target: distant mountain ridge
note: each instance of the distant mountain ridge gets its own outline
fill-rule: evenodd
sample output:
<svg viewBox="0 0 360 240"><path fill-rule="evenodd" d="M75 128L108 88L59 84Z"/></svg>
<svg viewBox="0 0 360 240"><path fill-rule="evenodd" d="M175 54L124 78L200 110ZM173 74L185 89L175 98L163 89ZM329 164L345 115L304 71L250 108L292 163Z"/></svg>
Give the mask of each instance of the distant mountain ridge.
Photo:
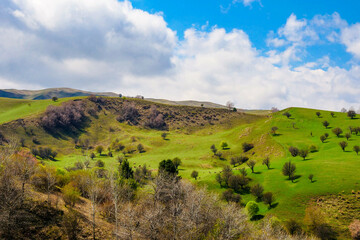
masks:
<svg viewBox="0 0 360 240"><path fill-rule="evenodd" d="M88 96L92 95L101 96L115 97L119 96L118 94L111 92L97 92L85 91L76 89L68 88L47 88L49 89L35 90L28 90L6 89L1 89L0 92L0 97L10 98L23 99L37 100L50 99L55 96L59 98L71 97L84 96Z"/></svg>
<svg viewBox="0 0 360 240"><path fill-rule="evenodd" d="M7 89L0 89L0 97L9 98L20 99L37 100L50 99L55 96L59 98L74 97L95 95L98 96L114 97L118 97L119 94L112 92L97 92L85 91L76 89L68 88L47 88L49 89L35 90L29 90ZM174 101L163 99L145 98L145 100L150 101L155 103L159 103L171 105L196 106L200 107L215 108L227 108L223 105L219 104L210 102L202 101L195 101L191 100L185 101Z"/></svg>

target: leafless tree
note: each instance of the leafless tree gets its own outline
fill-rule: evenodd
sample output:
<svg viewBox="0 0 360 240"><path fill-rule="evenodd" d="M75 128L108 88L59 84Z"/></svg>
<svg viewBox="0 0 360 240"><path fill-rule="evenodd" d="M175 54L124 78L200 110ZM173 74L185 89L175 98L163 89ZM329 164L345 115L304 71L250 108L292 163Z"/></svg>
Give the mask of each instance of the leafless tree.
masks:
<svg viewBox="0 0 360 240"><path fill-rule="evenodd" d="M227 101L226 103L226 107L230 110L232 110L234 107L234 103L230 101Z"/></svg>

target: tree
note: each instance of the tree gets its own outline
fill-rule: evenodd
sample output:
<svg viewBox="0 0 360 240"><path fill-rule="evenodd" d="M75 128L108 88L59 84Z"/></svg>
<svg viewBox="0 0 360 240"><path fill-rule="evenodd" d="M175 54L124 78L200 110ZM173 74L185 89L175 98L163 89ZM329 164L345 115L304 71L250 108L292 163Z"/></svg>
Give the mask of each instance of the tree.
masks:
<svg viewBox="0 0 360 240"><path fill-rule="evenodd" d="M247 152L253 148L254 148L254 145L253 144L244 142L242 145L242 148L244 153Z"/></svg>
<svg viewBox="0 0 360 240"><path fill-rule="evenodd" d="M256 164L257 163L253 160L251 160L247 162L247 164L252 171L253 174L254 172L254 168Z"/></svg>
<svg viewBox="0 0 360 240"><path fill-rule="evenodd" d="M341 147L344 152L345 150L345 149L348 145L348 143L344 141L340 141L342 142L339 142L339 146Z"/></svg>
<svg viewBox="0 0 360 240"><path fill-rule="evenodd" d="M356 145L353 147L353 150L356 152L357 156L360 151L360 146Z"/></svg>
<svg viewBox="0 0 360 240"><path fill-rule="evenodd" d="M342 108L341 111L342 113L346 113L347 111L347 109L346 108Z"/></svg>
<svg viewBox="0 0 360 240"><path fill-rule="evenodd" d="M274 126L271 128L271 132L275 137L276 134L277 129L278 131L278 127Z"/></svg>
<svg viewBox="0 0 360 240"><path fill-rule="evenodd" d="M264 158L264 159L262 163L262 165L266 165L269 170L270 168L270 163L271 165L270 159L271 158L268 157Z"/></svg>
<svg viewBox="0 0 360 240"><path fill-rule="evenodd" d="M232 110L234 107L234 103L230 101L226 102L226 107L230 110Z"/></svg>
<svg viewBox="0 0 360 240"><path fill-rule="evenodd" d="M282 171L283 175L288 176L291 181L293 182L295 171L296 173L296 165L292 163L291 162L291 161L287 162L283 165Z"/></svg>
<svg viewBox="0 0 360 240"><path fill-rule="evenodd" d="M251 187L251 191L252 195L255 195L253 196L257 197L257 199L261 199L263 195L264 188L259 184L255 184L255 185Z"/></svg>
<svg viewBox="0 0 360 240"><path fill-rule="evenodd" d="M306 149L301 149L299 152L299 156L303 158L304 161L308 155L308 150Z"/></svg>
<svg viewBox="0 0 360 240"><path fill-rule="evenodd" d="M278 112L280 110L278 108L274 107L272 107L271 110L272 113Z"/></svg>
<svg viewBox="0 0 360 240"><path fill-rule="evenodd" d="M334 112L330 112L330 114L333 118L335 115L335 113Z"/></svg>
<svg viewBox="0 0 360 240"><path fill-rule="evenodd" d="M289 149L288 149L292 156L295 157L299 154L299 149L295 147L290 146Z"/></svg>
<svg viewBox="0 0 360 240"><path fill-rule="evenodd" d="M342 132L343 133L342 129L338 127L336 129L335 127L332 131L338 138Z"/></svg>
<svg viewBox="0 0 360 240"><path fill-rule="evenodd" d="M92 228L93 240L97 239L96 238L96 214L98 210L98 206L103 200L107 194L106 193L107 188L106 188L103 180L97 177L97 175L95 172L91 172L91 173L88 177L87 175L86 184L86 193L90 201L90 214L92 221Z"/></svg>
<svg viewBox="0 0 360 240"><path fill-rule="evenodd" d="M98 145L95 150L96 150L97 154L98 152L101 157L102 152L104 151L104 147L100 145Z"/></svg>
<svg viewBox="0 0 360 240"><path fill-rule="evenodd" d="M164 132L164 133L161 134L161 137L164 139L162 140L166 140L168 134Z"/></svg>
<svg viewBox="0 0 360 240"><path fill-rule="evenodd" d="M215 145L213 143L210 148L214 155L217 153L217 149Z"/></svg>
<svg viewBox="0 0 360 240"><path fill-rule="evenodd" d="M231 166L225 165L220 173L216 175L216 179L219 183L221 187L228 187L229 185L229 179L233 174Z"/></svg>
<svg viewBox="0 0 360 240"><path fill-rule="evenodd" d="M326 138L323 134L322 136L321 134L320 139L323 144L324 142L326 139Z"/></svg>
<svg viewBox="0 0 360 240"><path fill-rule="evenodd" d="M196 180L197 180L198 174L198 172L194 170L191 174L191 177L195 179Z"/></svg>
<svg viewBox="0 0 360 240"><path fill-rule="evenodd" d="M126 179L133 178L133 169L131 168L129 163L127 159L123 160L121 164L119 170L121 178L122 177Z"/></svg>
<svg viewBox="0 0 360 240"><path fill-rule="evenodd" d="M345 136L348 141L349 139L350 137L351 139L351 134L350 133L346 133Z"/></svg>
<svg viewBox="0 0 360 240"><path fill-rule="evenodd" d="M22 197L22 201L24 200L25 190L25 186L31 178L35 172L38 162L37 164L37 159L30 154L30 153L23 150L19 152L18 152L13 155L13 162L15 166L15 173L19 178L21 183Z"/></svg>
<svg viewBox="0 0 360 240"><path fill-rule="evenodd" d="M100 160L98 160L95 165L95 166L99 168L103 168L105 165L104 161Z"/></svg>
<svg viewBox="0 0 360 240"><path fill-rule="evenodd" d="M230 161L230 164L233 165L234 168L238 163L239 165L240 160L239 162L239 157L232 157Z"/></svg>
<svg viewBox="0 0 360 240"><path fill-rule="evenodd" d="M177 173L177 169L172 160L168 159L169 160L164 160L159 163L159 173L164 173L175 174Z"/></svg>
<svg viewBox="0 0 360 240"><path fill-rule="evenodd" d="M90 158L93 160L96 156L93 152L90 154Z"/></svg>
<svg viewBox="0 0 360 240"><path fill-rule="evenodd" d="M35 187L44 192L47 194L47 201L50 207L51 203L50 199L50 195L55 189L55 185L57 184L56 169L55 167L45 166L40 164L37 171L32 178L32 183Z"/></svg>
<svg viewBox="0 0 360 240"><path fill-rule="evenodd" d="M139 152L140 153L144 152L144 147L140 142L137 146L137 148Z"/></svg>
<svg viewBox="0 0 360 240"><path fill-rule="evenodd" d="M267 192L265 193L264 193L262 197L264 204L268 204L270 209L272 207L272 203L276 200L275 199L272 192Z"/></svg>
<svg viewBox="0 0 360 240"><path fill-rule="evenodd" d="M177 157L175 157L172 161L176 169L177 171L178 169L178 168L182 163L181 159Z"/></svg>
<svg viewBox="0 0 360 240"><path fill-rule="evenodd" d="M259 209L259 208L258 204L254 201L249 201L246 205L245 209L246 209L247 212L250 219L251 219L258 213Z"/></svg>
<svg viewBox="0 0 360 240"><path fill-rule="evenodd" d="M316 112L316 114L320 119L321 113L320 112Z"/></svg>
<svg viewBox="0 0 360 240"><path fill-rule="evenodd" d="M323 126L327 129L330 124L327 120L326 120L322 122Z"/></svg>
<svg viewBox="0 0 360 240"><path fill-rule="evenodd" d="M229 202L233 202L237 203L241 201L241 196L238 194L234 193L234 190L232 189L228 189L226 190L222 193L222 197L225 201Z"/></svg>
<svg viewBox="0 0 360 240"><path fill-rule="evenodd" d="M288 118L290 118L292 116L289 112L285 112L282 114Z"/></svg>
<svg viewBox="0 0 360 240"><path fill-rule="evenodd" d="M347 116L351 118L352 119L354 119L356 116L356 112L354 110L350 110L347 112Z"/></svg>
<svg viewBox="0 0 360 240"><path fill-rule="evenodd" d="M327 138L330 136L328 135L330 134L326 133L323 135Z"/></svg>
<svg viewBox="0 0 360 240"><path fill-rule="evenodd" d="M311 182L312 184L313 180L314 175L313 174L309 174L308 178Z"/></svg>
<svg viewBox="0 0 360 240"><path fill-rule="evenodd" d="M244 184L244 180L241 175L232 175L231 177L230 175L228 182L228 186L234 190L236 192L237 192L241 189L239 188L243 188Z"/></svg>
<svg viewBox="0 0 360 240"><path fill-rule="evenodd" d="M53 98L52 96L52 101L56 102L58 99L58 97L54 96Z"/></svg>
<svg viewBox="0 0 360 240"><path fill-rule="evenodd" d="M70 182L70 183L64 186L61 190L64 202L65 202L65 206L74 207L77 202L79 201L81 192L74 186L74 183Z"/></svg>
<svg viewBox="0 0 360 240"><path fill-rule="evenodd" d="M223 150L225 150L228 146L228 144L224 141L222 141L220 145Z"/></svg>

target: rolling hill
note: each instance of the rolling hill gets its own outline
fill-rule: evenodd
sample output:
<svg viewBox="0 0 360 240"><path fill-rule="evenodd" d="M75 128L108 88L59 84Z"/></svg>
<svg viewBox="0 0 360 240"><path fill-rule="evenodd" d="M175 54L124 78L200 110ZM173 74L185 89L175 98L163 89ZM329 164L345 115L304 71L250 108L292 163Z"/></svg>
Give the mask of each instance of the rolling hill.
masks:
<svg viewBox="0 0 360 240"><path fill-rule="evenodd" d="M108 168L114 168L118 166L117 157L126 155L134 168L144 163L155 172L161 160L179 157L182 162L179 173L184 178L198 185L220 194L224 191L216 180L216 176L225 165L229 165L232 157L243 155L256 162L254 174L245 163L232 168L234 174L239 174L241 168L245 168L251 180L250 187L259 182L267 192L272 191L276 199L274 207L270 208L260 202L260 213L264 215L273 214L282 219L303 219L306 207L311 203L325 197L338 199L338 196L357 199L360 188L358 173L360 169L360 157L353 150L354 145L359 145L360 135L353 132L348 140L344 136L350 127L360 127L360 119L347 117L346 113L335 113L333 118L328 111L299 108L292 108L270 114L253 114L241 112L233 112L222 108L194 107L180 105L156 103L156 111L164 116L167 127L162 130L146 127L147 120L151 114L153 102L132 98L98 98L92 101L84 97L78 98L65 98L55 103L49 100L32 100L0 99L1 110L0 115L0 133L6 138L14 135L24 139L25 148L44 146L54 148L59 154L55 161L45 160L44 163L61 168L72 167L76 162L88 159L96 146L101 145L106 149L116 142L121 142L125 147L125 152L114 152L112 157L105 154L96 156L92 161L103 160ZM82 127L71 132L66 127L50 132L42 127L40 120L49 105L59 105L68 101L83 102L87 119ZM118 122L117 118L124 107L125 102L132 103L140 111L136 123L129 121ZM330 218L337 229L346 239L349 234L347 228L351 219L359 216L359 212L355 212L347 218ZM287 160L296 164L296 178L293 182L281 173L282 167ZM290 146L312 150L306 158L292 157L288 150ZM247 191L241 193L243 203L256 199ZM244 153L241 146L245 142L254 144L254 148L248 152ZM84 152L75 145L87 141L92 145ZM220 158L215 156L209 149L213 143L222 154ZM331 131L338 126L345 132L337 138ZM270 170L262 164L262 160L269 156L271 163ZM199 177L196 181L190 177L193 170L199 171ZM344 152L339 145L339 141L346 141L348 145ZM221 150L221 141L226 141L229 147ZM141 143L144 147L144 152L138 152L136 147ZM320 136L326 133L330 135L323 143ZM275 125L278 129L275 135L269 132ZM330 122L330 126L326 128L321 123L326 120ZM290 112L291 118L284 117L283 112ZM314 174L314 182L308 179L309 174ZM163 131L168 134L165 140L161 136ZM315 114L321 112L320 118Z"/></svg>

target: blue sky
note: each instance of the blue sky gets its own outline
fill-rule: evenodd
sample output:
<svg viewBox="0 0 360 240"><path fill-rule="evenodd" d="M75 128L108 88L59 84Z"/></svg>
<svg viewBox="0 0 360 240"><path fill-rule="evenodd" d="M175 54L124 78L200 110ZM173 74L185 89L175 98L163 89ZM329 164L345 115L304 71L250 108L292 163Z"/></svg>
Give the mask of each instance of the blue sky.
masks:
<svg viewBox="0 0 360 240"><path fill-rule="evenodd" d="M215 25L220 28L230 31L235 28L244 30L249 36L250 40L257 49L267 51L266 38L270 31L275 31L283 25L291 14L295 14L298 18L304 18L308 19L312 18L316 15L330 15L336 12L351 25L360 21L360 1L354 0L347 0L343 1L333 0L270 0L252 1L246 6L243 1L225 0L198 0L194 1L188 0L176 1L150 0L133 0L133 6L153 13L162 12L164 17L170 28L176 30L180 39L183 38L183 34L185 30L194 26L198 28L207 25L210 27ZM350 68L348 62L352 56L345 51L345 47L337 44L328 44L328 43L309 48L309 53L304 60L313 60L325 55L329 55L335 64Z"/></svg>
<svg viewBox="0 0 360 240"><path fill-rule="evenodd" d="M199 100L223 103L233 101L238 108L268 109L273 106L284 108L293 106L335 110L345 107L360 110L360 41L360 1L261 0L181 1L137 0L128 1L108 0L1 0L0 5L0 88L35 89L53 87L69 87L95 91L112 91L130 96L142 95L146 97L176 100Z"/></svg>

